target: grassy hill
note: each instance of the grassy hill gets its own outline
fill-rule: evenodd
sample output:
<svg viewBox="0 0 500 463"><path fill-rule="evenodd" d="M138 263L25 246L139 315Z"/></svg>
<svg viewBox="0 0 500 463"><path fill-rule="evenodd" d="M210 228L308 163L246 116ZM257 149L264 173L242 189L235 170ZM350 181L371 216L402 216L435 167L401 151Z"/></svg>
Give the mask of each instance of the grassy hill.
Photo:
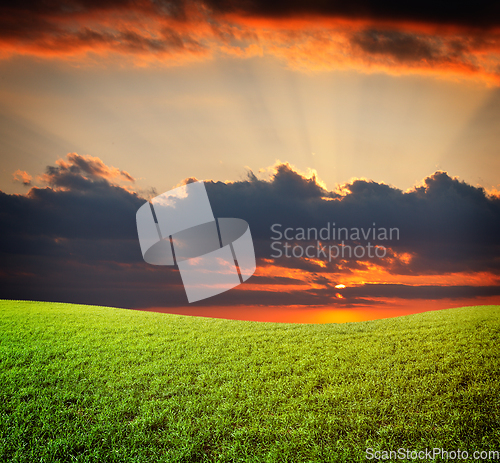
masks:
<svg viewBox="0 0 500 463"><path fill-rule="evenodd" d="M80 305L0 300L0 462L233 462L315 462L366 461L366 448L385 450L438 448L473 451L500 450L500 306L471 307L430 312L393 319L338 325L296 325L222 320Z"/></svg>

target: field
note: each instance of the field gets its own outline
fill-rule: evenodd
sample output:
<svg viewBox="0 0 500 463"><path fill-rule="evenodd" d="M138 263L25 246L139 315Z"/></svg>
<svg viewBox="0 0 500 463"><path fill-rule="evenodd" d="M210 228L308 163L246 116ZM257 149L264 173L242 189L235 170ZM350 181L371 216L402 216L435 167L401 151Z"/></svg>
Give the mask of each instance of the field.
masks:
<svg viewBox="0 0 500 463"><path fill-rule="evenodd" d="M444 310L391 319L336 325L299 325L222 320L80 305L0 300L0 462L28 462L341 462L366 461L366 448L384 450L437 448L472 451L500 450L500 306L482 306Z"/></svg>

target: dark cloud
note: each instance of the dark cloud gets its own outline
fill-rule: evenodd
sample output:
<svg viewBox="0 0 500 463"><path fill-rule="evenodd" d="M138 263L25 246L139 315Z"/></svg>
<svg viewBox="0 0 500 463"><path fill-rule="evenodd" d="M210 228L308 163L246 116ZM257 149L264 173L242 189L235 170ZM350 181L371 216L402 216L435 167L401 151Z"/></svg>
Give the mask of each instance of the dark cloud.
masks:
<svg viewBox="0 0 500 463"><path fill-rule="evenodd" d="M284 163L278 166L271 180L260 180L250 173L247 179L233 183L205 182L215 217L240 217L249 223L255 246L260 272L239 288L199 303L199 305L330 305L346 307L375 303L380 298L425 299L460 298L498 295L498 286L465 285L447 286L387 284L381 285L365 285L336 289L331 274L348 276L360 271L370 271L374 259L354 257L329 261L299 258L273 258L271 227L275 224L293 228L322 228L335 222L336 228L373 228L399 228L399 240L376 242L387 247L387 255L375 263L394 276L449 275L455 273L500 275L500 198L451 177L446 172L436 172L411 191L404 192L394 187L366 180L354 180L336 191L326 191L314 177L306 178ZM34 187L25 195L0 194L0 297L74 302L138 308L188 305L179 274L175 268L152 266L143 262L138 242L135 219L136 211L146 200L136 193L112 181L131 180L121 170L107 166L98 158L80 156L74 153L48 167L44 179L49 186L43 188ZM338 240L325 240L324 245L339 244ZM345 244L354 246L364 241L349 241ZM311 244L292 239L291 244Z"/></svg>
<svg viewBox="0 0 500 463"><path fill-rule="evenodd" d="M460 2L452 7L445 3L360 0L354 2L296 1L232 0L116 1L97 2L82 0L67 2L55 1L4 2L0 7L0 41L2 45L2 58L17 54L64 59L87 59L92 62L114 54L129 63L145 65L152 63L168 65L220 56L247 57L266 54L285 61L294 69L321 70L355 69L367 72L419 73L453 77L457 75L482 79L498 85L498 65L500 6L484 0L471 6Z"/></svg>
<svg viewBox="0 0 500 463"><path fill-rule="evenodd" d="M388 0L357 0L346 2L326 2L322 0L303 1L267 0L208 0L208 4L216 11L225 12L243 12L249 15L269 17L293 17L307 14L355 19L372 19L388 21L410 21L437 24L457 24L478 27L486 27L498 25L500 20L500 7L494 2L482 0L473 4L467 3L450 3L445 1L413 0L404 2Z"/></svg>
<svg viewBox="0 0 500 463"><path fill-rule="evenodd" d="M394 228L399 229L399 240L371 240L372 244L378 244L389 248L387 257L403 253L413 256L410 263L406 264L382 260L380 263L396 273L411 274L469 271L486 271L499 272L499 261L495 256L500 256L500 199L489 195L481 188L474 187L451 177L446 172L438 172L425 179L425 183L412 191L404 192L396 188L370 181L356 180L343 187L348 192L340 201L337 193L325 191L310 179L306 179L285 166L280 166L271 182L262 181L255 179L231 184L211 183L207 186L217 216L239 216L251 223L252 233L259 242L260 257L269 259L273 253L270 246L274 235L271 230L272 224L282 224L281 231L288 227L295 229L312 227L318 230L334 222L336 228L361 229L383 228L387 230ZM279 265L312 269L317 265L295 259L282 258ZM359 268L360 260L370 264L369 258L352 261L342 265L353 269ZM339 240L324 243L338 245ZM354 247L356 242L345 241ZM332 270L339 262L333 262ZM361 240L360 244L366 244L366 240Z"/></svg>
<svg viewBox="0 0 500 463"><path fill-rule="evenodd" d="M462 299L479 297L500 296L500 286L466 286L462 285L452 286L442 286L420 285L415 286L392 284L366 284L362 286L347 288L341 290L342 295L348 299L369 298L390 298L413 299Z"/></svg>
<svg viewBox="0 0 500 463"><path fill-rule="evenodd" d="M433 61L438 58L443 59L438 50L427 41L414 35L395 31L385 31L368 30L355 34L350 41L355 45L359 46L363 51L372 54L378 54L390 56L402 63L425 60L429 61Z"/></svg>
<svg viewBox="0 0 500 463"><path fill-rule="evenodd" d="M173 20L182 22L187 20L190 9L206 14L212 13L215 17L227 14L236 14L242 17L275 18L288 18L310 16L317 16L331 18L358 19L388 22L415 22L442 25L456 25L482 29L500 25L500 7L497 3L485 0L478 1L473 4L426 1L397 2L388 0L359 0L348 2L326 2L322 0L305 1L261 0L210 0L191 2L185 0L136 2L124 0L118 1L108 0L100 2L87 0L42 2L33 0L17 2L1 2L0 36L29 40L49 32L54 35L63 34L65 30L61 25L68 19L82 23L87 19L92 19L119 14L144 15L154 18ZM162 49L165 45L163 40L144 42L144 38L131 31L127 31L123 38L133 46L138 45ZM100 33L84 28L78 33L83 41L111 41L113 36ZM175 33L167 40L172 31L167 30L164 36L167 43L182 46L182 39Z"/></svg>
<svg viewBox="0 0 500 463"><path fill-rule="evenodd" d="M61 160L57 161L56 166L48 166L45 174L42 178L44 182L54 187L84 187L85 182L96 180L116 181L123 180L134 183L135 179L127 172L114 167L106 166L99 158L88 155L84 157L75 153L68 153L67 160Z"/></svg>
<svg viewBox="0 0 500 463"><path fill-rule="evenodd" d="M173 53L204 54L206 49L194 36L191 32L182 27L171 27L172 24L185 23L185 2L166 2L146 1L142 2L122 1L109 1L97 2L84 0L71 2L55 1L2 2L0 6L0 39L8 49L49 56L71 54L92 50L98 53L106 53L110 51L134 55L157 55L166 56Z"/></svg>
<svg viewBox="0 0 500 463"><path fill-rule="evenodd" d="M479 27L487 27L499 24L500 9L497 3L485 0L480 0L472 4L465 2L456 2L452 4L444 1L414 0L403 2L388 0L356 0L348 2L326 2L322 0L303 1L267 0L206 0L199 3L218 13L236 13L264 17L292 17L306 14L359 19L372 19L402 21L414 21L438 24L458 24ZM18 2L10 1L2 3L4 10L12 14L21 11L42 17L47 15L56 16L81 15L112 10L147 11L182 19L186 16L186 11L190 3L185 0L151 1L136 2L125 0L111 0L99 1L79 0L70 2L64 1L55 1L49 2L32 0Z"/></svg>

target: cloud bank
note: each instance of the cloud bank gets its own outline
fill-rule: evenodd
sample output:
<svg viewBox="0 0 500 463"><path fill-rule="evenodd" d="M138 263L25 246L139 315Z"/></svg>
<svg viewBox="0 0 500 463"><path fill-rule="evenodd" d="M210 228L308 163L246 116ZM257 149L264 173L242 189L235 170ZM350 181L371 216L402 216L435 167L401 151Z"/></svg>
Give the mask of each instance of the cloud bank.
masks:
<svg viewBox="0 0 500 463"><path fill-rule="evenodd" d="M32 1L3 3L0 9L0 32L1 56L24 55L62 59L91 60L99 56L126 58L139 65L175 65L222 56L246 58L265 55L276 57L292 68L309 71L355 69L364 72L385 72L393 74L419 73L450 77L475 77L496 85L499 81L500 49L500 8L492 2L480 1L473 5L424 2L401 2L362 0L351 2L287 2L279 1L205 0L149 1L135 2L119 0L99 2L77 0L70 3L57 0L53 2Z"/></svg>
<svg viewBox="0 0 500 463"><path fill-rule="evenodd" d="M205 181L215 217L240 217L249 223L256 250L258 272L237 289L199 303L203 305L293 305L351 307L358 305L379 305L388 300L456 299L499 296L500 289L500 197L465 183L443 172L435 172L410 191L367 180L353 180L329 192L316 177L301 174L288 164L277 164L270 179L259 179L251 173L246 180L234 182ZM70 153L39 177L46 185L32 187L26 195L0 194L0 273L0 298L7 298L73 302L136 308L186 306L187 301L179 274L175 268L151 266L143 262L138 242L135 221L136 210L146 201L142 194L132 189L133 176L119 169L108 166L98 158ZM281 229L320 228L333 223L338 227L368 229L384 227L398 229L398 239L371 241L386 248L384 258L376 259L366 256L329 259L300 257L273 257L273 224L281 224ZM307 242L291 237L289 244L316 245L315 238ZM344 244L355 246L367 242L356 238ZM321 245L340 244L328 239Z"/></svg>

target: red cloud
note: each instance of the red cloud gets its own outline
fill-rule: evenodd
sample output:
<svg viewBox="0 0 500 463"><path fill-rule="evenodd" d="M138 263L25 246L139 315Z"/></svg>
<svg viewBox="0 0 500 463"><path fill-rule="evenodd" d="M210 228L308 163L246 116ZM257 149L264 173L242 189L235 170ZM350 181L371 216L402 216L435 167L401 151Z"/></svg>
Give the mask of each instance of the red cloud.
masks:
<svg viewBox="0 0 500 463"><path fill-rule="evenodd" d="M116 2L89 4L81 0L71 9L55 3L50 7L39 7L28 10L18 7L0 9L0 58L20 54L80 60L93 56L125 58L139 65L157 64L174 65L194 60L208 59L218 55L228 55L243 58L259 55L270 55L282 60L291 68L312 71L354 69L364 72L383 72L393 74L419 73L450 77L472 77L498 84L500 77L500 27L487 15L462 11L444 12L434 9L415 12L393 5L388 10L364 0L366 9L311 3L294 10L290 5L273 6L256 1L249 5L235 1L227 3L175 2L165 5L148 1L138 3Z"/></svg>

